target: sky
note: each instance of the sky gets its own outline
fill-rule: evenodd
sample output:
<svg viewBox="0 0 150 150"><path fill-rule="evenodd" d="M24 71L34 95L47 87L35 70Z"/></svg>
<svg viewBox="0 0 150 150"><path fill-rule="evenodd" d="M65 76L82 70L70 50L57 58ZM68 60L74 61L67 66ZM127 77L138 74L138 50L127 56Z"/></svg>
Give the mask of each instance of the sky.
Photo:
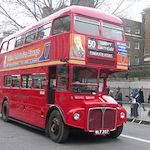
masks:
<svg viewBox="0 0 150 150"><path fill-rule="evenodd" d="M148 7L150 7L150 0L137 0L137 2L130 7L129 8L127 12L128 12L127 18L128 16L128 18L136 21L140 21L141 23L142 19L142 15L141 14L143 10L144 9ZM119 0L109 0L109 3L112 3L112 9L114 6L114 10L116 7L116 3L114 2ZM121 8L122 10L126 4L126 3L130 2L130 0L128 0L128 2L124 2ZM60 0L55 0L53 4L54 5Z"/></svg>
<svg viewBox="0 0 150 150"><path fill-rule="evenodd" d="M129 8L126 14L124 15L126 16L122 16L120 17L125 17L125 18L127 17L129 19L141 22L142 20L142 16L141 14L143 10L144 9L148 7L150 8L150 0L136 0L135 4L134 4L130 7ZM115 11L116 6L116 2L120 1L118 0L107 0L107 2L111 3L111 8L110 6L111 13L114 9ZM18 18L20 22L24 22L21 24L25 24L25 25L29 22L28 19L21 19L25 17L21 16L23 14L18 13L17 15L17 19ZM120 11L122 9L125 9L123 8L129 4L127 3L131 3L131 0L126 0L123 4L121 9L120 7ZM7 20L4 17L0 16L0 22L3 21ZM18 11L19 10L15 8L17 7L12 8L12 6L9 6L11 10L14 9L14 11ZM57 3L59 1L57 0L53 0L53 2ZM105 10L105 8L103 7L99 9ZM2 1L3 0L0 0L0 5ZM0 35L2 32L4 31L0 31ZM109 11L108 7L107 10ZM1 25L0 27L1 29Z"/></svg>
<svg viewBox="0 0 150 150"><path fill-rule="evenodd" d="M150 9L150 0L139 0L139 2L137 2L132 6L130 7L128 11L130 16L132 20L139 21L141 22L142 18L141 14L143 10L144 9L149 7Z"/></svg>

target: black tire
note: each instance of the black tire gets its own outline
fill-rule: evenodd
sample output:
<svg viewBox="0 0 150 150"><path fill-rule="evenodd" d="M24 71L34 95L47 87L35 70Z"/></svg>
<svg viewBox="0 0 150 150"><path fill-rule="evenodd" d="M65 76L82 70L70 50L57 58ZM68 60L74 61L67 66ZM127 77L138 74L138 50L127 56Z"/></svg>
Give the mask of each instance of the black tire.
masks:
<svg viewBox="0 0 150 150"><path fill-rule="evenodd" d="M69 135L69 127L66 125L65 124L60 114L57 110L55 110L50 114L49 119L50 120L48 120L46 129L47 135L48 136L55 142L60 143L62 143L66 141Z"/></svg>
<svg viewBox="0 0 150 150"><path fill-rule="evenodd" d="M118 138L116 137L120 136L121 132L122 134L123 127L123 123L121 126L117 127L117 129L116 130L111 132L108 136L111 138Z"/></svg>
<svg viewBox="0 0 150 150"><path fill-rule="evenodd" d="M6 122L8 122L9 118L9 108L8 101L4 101L3 105L2 106L2 120Z"/></svg>

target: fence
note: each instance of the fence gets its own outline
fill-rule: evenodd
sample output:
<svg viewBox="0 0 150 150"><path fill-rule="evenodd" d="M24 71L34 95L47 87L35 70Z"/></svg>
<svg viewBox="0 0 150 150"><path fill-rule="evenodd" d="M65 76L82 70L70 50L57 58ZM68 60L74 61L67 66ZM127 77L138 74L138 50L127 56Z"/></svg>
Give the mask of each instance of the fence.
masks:
<svg viewBox="0 0 150 150"><path fill-rule="evenodd" d="M120 90L122 93L123 102L128 102L129 100L130 99L126 96L130 96L130 94L133 88L129 87L127 88L120 88ZM150 94L150 89L145 89L147 88L144 89L143 87L144 101L146 104L148 102L148 98ZM109 88L113 91L113 95L115 96L117 89L116 87L111 87Z"/></svg>
<svg viewBox="0 0 150 150"><path fill-rule="evenodd" d="M119 102L123 104L121 105L126 109L127 113L127 117L129 121L130 119L132 122L137 121L135 122L141 123L145 122L150 123L150 112L149 114L150 110L150 104L148 103L144 103L140 105L139 103L136 103L138 107L137 108L138 116L135 116L132 111L133 107L134 107L132 103L128 102ZM144 106L145 110L143 108Z"/></svg>
<svg viewBox="0 0 150 150"><path fill-rule="evenodd" d="M133 113L131 112L133 107L134 107L132 103L129 101L129 97L132 90L132 88L128 87L130 88L120 88L121 93L122 91L122 96L123 100L120 102L118 103L122 103L122 106L126 109L127 113L127 118L132 121L138 121L140 123L145 122L149 122L150 124L150 115L148 115L148 113L150 110L150 103L148 103L148 98L150 94L150 89L143 89L144 98L144 102L146 102L140 105L138 102L137 105L138 117L134 116L130 113ZM110 88L113 92L113 96L115 96L117 89L116 87L110 87ZM144 107L146 111L144 111L143 107Z"/></svg>

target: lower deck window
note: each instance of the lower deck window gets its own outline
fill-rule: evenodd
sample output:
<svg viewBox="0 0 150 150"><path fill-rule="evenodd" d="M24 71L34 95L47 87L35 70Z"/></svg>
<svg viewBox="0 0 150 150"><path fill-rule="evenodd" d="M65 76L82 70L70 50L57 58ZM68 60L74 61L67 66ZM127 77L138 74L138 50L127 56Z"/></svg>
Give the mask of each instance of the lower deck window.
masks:
<svg viewBox="0 0 150 150"><path fill-rule="evenodd" d="M38 89L44 89L46 85L46 75L42 75L44 74L40 75L33 75L33 88Z"/></svg>

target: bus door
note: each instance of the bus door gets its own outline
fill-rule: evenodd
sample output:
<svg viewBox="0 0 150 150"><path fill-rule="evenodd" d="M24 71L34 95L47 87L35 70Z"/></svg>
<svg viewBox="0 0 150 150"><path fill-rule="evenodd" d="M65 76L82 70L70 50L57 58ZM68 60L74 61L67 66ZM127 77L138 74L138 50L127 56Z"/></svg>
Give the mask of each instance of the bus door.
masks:
<svg viewBox="0 0 150 150"><path fill-rule="evenodd" d="M68 107L70 96L68 89L69 77L69 69L68 65L64 64L60 65L58 65L57 68L57 83L56 94L55 103L61 107L62 108L66 110L68 109Z"/></svg>
<svg viewBox="0 0 150 150"><path fill-rule="evenodd" d="M55 100L55 96L56 86L56 66L51 66L53 67L49 67L49 76L48 91L48 102L49 104L53 104Z"/></svg>

